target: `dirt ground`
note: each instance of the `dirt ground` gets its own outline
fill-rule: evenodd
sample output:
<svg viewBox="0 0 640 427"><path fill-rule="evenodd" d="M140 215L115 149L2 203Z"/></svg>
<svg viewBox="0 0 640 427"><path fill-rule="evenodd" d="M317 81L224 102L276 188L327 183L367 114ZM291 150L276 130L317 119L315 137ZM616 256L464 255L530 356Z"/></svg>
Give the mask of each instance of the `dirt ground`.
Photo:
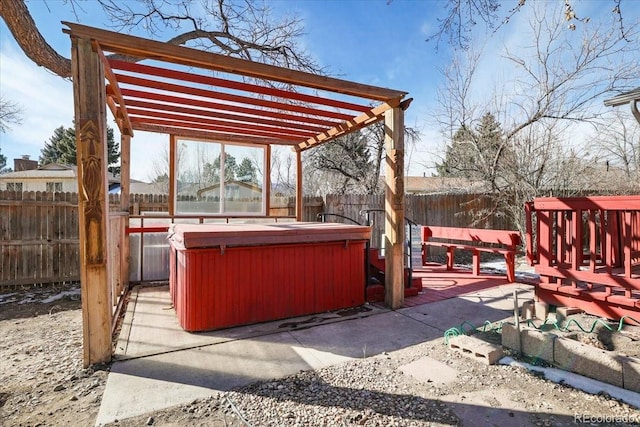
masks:
<svg viewBox="0 0 640 427"><path fill-rule="evenodd" d="M53 288L29 288L0 292L0 426L94 426L110 367L100 366L82 369L82 324L78 284ZM517 400L526 411L535 413L536 424L541 426L572 425L573 414L619 417L640 421L640 411L605 394L591 395L562 384L550 382L521 368L506 366L486 366L447 348L441 339L400 350L380 358L358 359L317 374L333 378L337 375L327 375L331 369L343 370L357 372L370 369L359 365L370 363L383 372L398 372L399 367L425 356L441 361L462 373L455 382L441 386L417 381L409 376L393 375L397 382L392 385L406 395L420 396L425 399L440 399L452 395L481 396L499 405L494 396L508 393L511 400ZM211 397L112 424L118 426L162 425L185 426L199 425L207 426L243 425L223 396L213 392ZM413 425L460 425L447 405L441 405L436 409L446 414L440 423L435 414L430 423ZM640 334L630 333L616 336L613 340L622 340L627 349L639 349ZM597 341L605 345L613 338L598 338L597 332L579 335L576 339ZM255 389L268 385L250 385L234 392L236 396L255 394ZM625 422L604 422L591 425L633 425ZM344 425L363 425L361 417ZM292 379L281 379L279 384L286 384ZM358 378L352 378L353 384L358 384Z"/></svg>
<svg viewBox="0 0 640 427"><path fill-rule="evenodd" d="M82 324L79 285L69 284L50 287L36 287L11 290L0 293L0 335L2 339L0 346L0 424L4 426L60 426L64 425L87 426L93 425L99 409L108 373L108 366L95 366L89 369L82 369Z"/></svg>

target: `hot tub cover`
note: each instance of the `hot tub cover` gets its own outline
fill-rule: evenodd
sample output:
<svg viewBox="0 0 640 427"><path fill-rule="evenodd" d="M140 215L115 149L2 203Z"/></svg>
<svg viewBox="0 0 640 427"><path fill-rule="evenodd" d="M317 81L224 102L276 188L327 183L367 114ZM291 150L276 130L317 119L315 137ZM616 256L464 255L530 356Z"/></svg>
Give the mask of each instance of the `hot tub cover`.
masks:
<svg viewBox="0 0 640 427"><path fill-rule="evenodd" d="M172 245L178 249L188 249L214 247L252 246L260 245L323 242L359 240L369 240L371 233L370 227L356 225L336 223L304 222L292 222L290 223L255 224L173 224L169 230L169 239Z"/></svg>

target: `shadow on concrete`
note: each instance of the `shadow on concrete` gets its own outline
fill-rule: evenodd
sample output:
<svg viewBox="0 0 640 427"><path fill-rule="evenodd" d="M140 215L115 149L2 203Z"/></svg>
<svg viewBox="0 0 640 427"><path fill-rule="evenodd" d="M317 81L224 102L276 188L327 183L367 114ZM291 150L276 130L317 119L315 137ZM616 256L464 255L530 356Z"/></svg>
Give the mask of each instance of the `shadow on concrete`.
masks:
<svg viewBox="0 0 640 427"><path fill-rule="evenodd" d="M463 322L481 325L487 320L493 322L510 317L514 305L510 299L513 289L524 294L531 289L523 285L509 285L501 290L490 290L480 301L472 295L392 311L373 305L367 305L367 310L356 310L339 315L333 312L203 333L189 333L180 328L173 310L167 310L171 300L167 288L138 289L125 318L124 334L118 342L117 358L112 367L96 424L127 418L206 397L217 391L228 391L257 382L271 380L352 360L398 350L443 337L444 331ZM430 405L438 400L417 402ZM395 396L383 394L381 398Z"/></svg>

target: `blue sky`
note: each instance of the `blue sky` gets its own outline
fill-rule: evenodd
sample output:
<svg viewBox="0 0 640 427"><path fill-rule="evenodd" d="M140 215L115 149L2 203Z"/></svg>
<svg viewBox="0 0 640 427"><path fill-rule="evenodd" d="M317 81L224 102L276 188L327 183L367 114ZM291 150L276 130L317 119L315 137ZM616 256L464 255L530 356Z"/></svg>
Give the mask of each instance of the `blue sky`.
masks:
<svg viewBox="0 0 640 427"><path fill-rule="evenodd" d="M442 16L444 1L428 0L305 0L275 0L270 3L276 16L280 13L296 13L303 19L306 33L303 42L308 51L333 74L349 80L407 91L414 100L406 115L405 124L420 129L422 133L421 141L407 154L407 168L411 175L422 175L434 161L446 142L440 136L431 119L432 110L437 107L436 92L442 78L437 69L446 67L451 59L449 47L444 42L436 52L434 44L424 41L437 27L437 18ZM27 154L37 160L44 144L59 125L71 126L73 115L72 84L33 64L18 47L4 23L0 21L0 92L3 97L19 102L23 109L23 124L14 126L7 134L0 134L0 149L12 167L14 158ZM31 0L28 5L36 23L49 43L63 55L70 56L70 39L62 31L61 20L77 21L69 6L61 0ZM168 137L137 132L132 142L132 178L149 181L155 152L159 156L168 141ZM522 13L493 37L485 52L487 59L481 76L489 81L495 80L497 70L492 61L499 56L500 46L506 42L511 44L519 40L521 21L527 14ZM99 10L90 2L81 2L86 12L79 11L79 21L85 25L107 28L107 24ZM595 10L603 5L601 1L580 2L583 11ZM638 17L640 6L629 1L626 12Z"/></svg>

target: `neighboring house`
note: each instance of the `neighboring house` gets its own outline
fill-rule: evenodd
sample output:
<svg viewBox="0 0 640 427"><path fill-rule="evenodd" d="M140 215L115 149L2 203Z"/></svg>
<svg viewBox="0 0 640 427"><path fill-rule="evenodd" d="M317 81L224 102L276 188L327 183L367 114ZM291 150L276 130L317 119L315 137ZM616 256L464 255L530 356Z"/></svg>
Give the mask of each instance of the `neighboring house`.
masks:
<svg viewBox="0 0 640 427"><path fill-rule="evenodd" d="M261 200L263 195L261 187L254 184L240 181L230 181L225 183L224 188L225 192L224 196L226 200L248 201L251 200ZM196 194L199 199L218 199L220 194L220 184L216 184L211 186L198 190Z"/></svg>
<svg viewBox="0 0 640 427"><path fill-rule="evenodd" d="M69 192L77 192L77 187L76 166L53 163L32 169L16 171L0 175L0 189L4 190L19 191L23 192L30 191Z"/></svg>
<svg viewBox="0 0 640 427"><path fill-rule="evenodd" d="M168 195L168 183L148 183L140 181L134 179L130 179L130 183L129 194L143 194L164 195ZM109 187L109 194L121 194L121 187L119 182L110 182ZM119 176L114 178L119 180Z"/></svg>
<svg viewBox="0 0 640 427"><path fill-rule="evenodd" d="M405 194L421 194L444 193L449 193L453 192L458 193L477 191L482 191L482 183L470 181L469 179L458 177L443 177L437 176L427 177L405 176Z"/></svg>
<svg viewBox="0 0 640 427"><path fill-rule="evenodd" d="M17 172L11 172L0 175L0 190L6 190L23 192L32 191L55 192L77 192L78 187L77 176L77 166L54 163L47 164L36 168L37 163L33 162L30 165L35 167L34 169L20 170L16 167ZM109 176L109 187L119 184L119 177ZM16 159L17 161L26 159Z"/></svg>

